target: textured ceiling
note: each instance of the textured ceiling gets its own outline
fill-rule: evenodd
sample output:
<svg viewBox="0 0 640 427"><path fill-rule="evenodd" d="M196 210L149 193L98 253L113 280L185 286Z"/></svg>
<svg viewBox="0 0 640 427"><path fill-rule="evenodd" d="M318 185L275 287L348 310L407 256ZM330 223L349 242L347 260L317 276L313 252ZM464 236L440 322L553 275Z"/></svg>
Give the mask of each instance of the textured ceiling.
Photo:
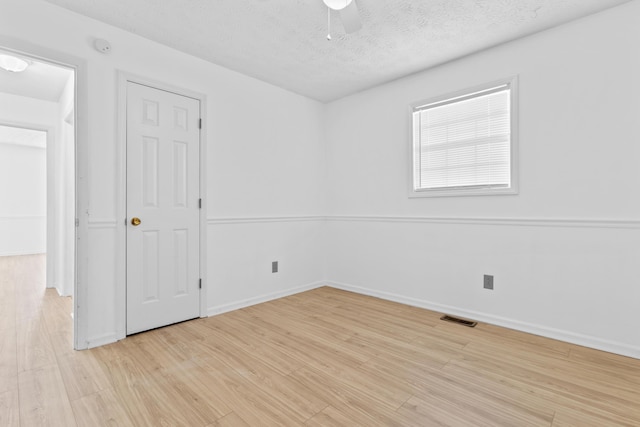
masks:
<svg viewBox="0 0 640 427"><path fill-rule="evenodd" d="M69 69L56 66L26 58L30 65L25 71L19 73L15 73L0 69L0 93L6 93L56 102L59 100L66 84L73 72ZM14 55L13 53L0 50L0 53L5 54Z"/></svg>
<svg viewBox="0 0 640 427"><path fill-rule="evenodd" d="M534 32L540 31L625 2L630 0L357 0L364 27L357 33L345 35L337 13L332 14L332 41L327 41L327 10L321 0L46 0L52 3L132 32L231 69L321 101L326 102ZM113 46L114 49L126 49L126 46Z"/></svg>

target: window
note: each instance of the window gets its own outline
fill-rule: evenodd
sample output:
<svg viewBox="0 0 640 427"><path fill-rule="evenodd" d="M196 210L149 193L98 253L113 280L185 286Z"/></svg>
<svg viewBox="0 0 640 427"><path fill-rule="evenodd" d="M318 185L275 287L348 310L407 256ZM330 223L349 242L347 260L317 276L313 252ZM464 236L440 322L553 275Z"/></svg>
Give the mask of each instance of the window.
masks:
<svg viewBox="0 0 640 427"><path fill-rule="evenodd" d="M516 109L516 79L513 78L459 93L415 104L412 108L413 138L413 184L410 197L506 194L517 194L515 129Z"/></svg>

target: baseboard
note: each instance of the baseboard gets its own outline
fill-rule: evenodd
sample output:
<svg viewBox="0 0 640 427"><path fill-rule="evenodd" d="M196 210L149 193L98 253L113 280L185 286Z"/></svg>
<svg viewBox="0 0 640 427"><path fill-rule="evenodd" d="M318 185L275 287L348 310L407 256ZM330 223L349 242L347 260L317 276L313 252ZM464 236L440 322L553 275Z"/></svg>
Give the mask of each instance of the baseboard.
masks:
<svg viewBox="0 0 640 427"><path fill-rule="evenodd" d="M213 316L239 309L281 298L321 287L326 285L325 281L320 281L280 291L251 298L227 304L207 308L207 316Z"/></svg>
<svg viewBox="0 0 640 427"><path fill-rule="evenodd" d="M325 281L326 285L334 288L370 296L434 311L458 316L541 336L620 355L640 359L640 347L632 346L627 344L616 342L563 330L556 329L479 312L441 304L400 295L337 282Z"/></svg>
<svg viewBox="0 0 640 427"><path fill-rule="evenodd" d="M110 333L88 339L86 344L86 348L88 349L97 347L117 342L118 340L116 333Z"/></svg>
<svg viewBox="0 0 640 427"><path fill-rule="evenodd" d="M0 257L17 256L36 255L45 254L47 250L40 249L36 249L38 250L30 250L16 251L0 252Z"/></svg>

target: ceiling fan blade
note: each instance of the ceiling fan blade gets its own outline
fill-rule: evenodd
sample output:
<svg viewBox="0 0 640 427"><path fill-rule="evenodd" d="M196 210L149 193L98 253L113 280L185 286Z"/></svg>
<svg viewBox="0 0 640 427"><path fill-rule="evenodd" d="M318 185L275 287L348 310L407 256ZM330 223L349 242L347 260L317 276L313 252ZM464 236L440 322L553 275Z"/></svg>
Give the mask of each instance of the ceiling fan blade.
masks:
<svg viewBox="0 0 640 427"><path fill-rule="evenodd" d="M360 17L358 8L355 0L346 7L340 11L341 19L346 33L352 33L357 31L362 28L362 23Z"/></svg>

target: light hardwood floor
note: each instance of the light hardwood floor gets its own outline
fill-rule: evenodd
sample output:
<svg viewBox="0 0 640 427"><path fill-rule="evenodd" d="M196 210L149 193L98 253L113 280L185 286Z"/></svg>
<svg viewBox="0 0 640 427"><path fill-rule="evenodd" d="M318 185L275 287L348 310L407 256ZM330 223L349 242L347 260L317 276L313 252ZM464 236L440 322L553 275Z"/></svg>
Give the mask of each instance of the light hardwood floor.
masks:
<svg viewBox="0 0 640 427"><path fill-rule="evenodd" d="M78 352L71 350L71 299L58 297L54 290L44 290L44 256L0 257L0 426L290 426L610 426L617 425L640 426L640 361L484 324L472 329L439 321L441 314L329 288L323 288L206 319L200 319L140 334L101 348Z"/></svg>

